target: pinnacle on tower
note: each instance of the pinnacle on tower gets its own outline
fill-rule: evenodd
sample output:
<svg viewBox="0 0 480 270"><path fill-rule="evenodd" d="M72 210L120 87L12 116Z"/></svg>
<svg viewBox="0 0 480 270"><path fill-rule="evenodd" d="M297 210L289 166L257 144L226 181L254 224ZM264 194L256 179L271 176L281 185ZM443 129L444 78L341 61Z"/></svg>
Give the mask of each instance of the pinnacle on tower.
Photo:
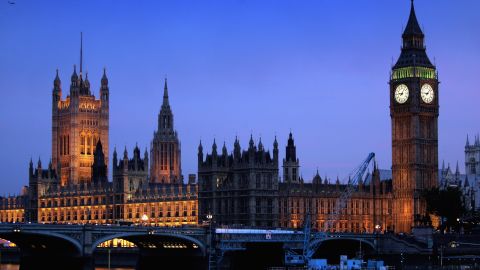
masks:
<svg viewBox="0 0 480 270"><path fill-rule="evenodd" d="M469 141L469 137L467 133L466 146L467 147L471 146L470 145Z"/></svg>
<svg viewBox="0 0 480 270"><path fill-rule="evenodd" d="M74 63L74 69L73 73L71 77L71 81L74 82L76 82L78 80L78 76L76 72L76 66Z"/></svg>
<svg viewBox="0 0 480 270"><path fill-rule="evenodd" d="M402 37L415 36L419 36L423 37L424 35L419 25L415 12L413 0L411 2L411 6L409 18L407 24L403 33Z"/></svg>
<svg viewBox="0 0 480 270"><path fill-rule="evenodd" d="M57 67L56 71L56 75L54 81L54 89L56 90L60 88L61 81L59 77L59 71Z"/></svg>
<svg viewBox="0 0 480 270"><path fill-rule="evenodd" d="M163 106L169 106L168 92L167 79L168 78L165 78L164 85L163 103Z"/></svg>
<svg viewBox="0 0 480 270"><path fill-rule="evenodd" d="M103 75L101 79L101 83L102 87L104 85L108 85L108 79L106 75L106 68L104 68L103 71Z"/></svg>

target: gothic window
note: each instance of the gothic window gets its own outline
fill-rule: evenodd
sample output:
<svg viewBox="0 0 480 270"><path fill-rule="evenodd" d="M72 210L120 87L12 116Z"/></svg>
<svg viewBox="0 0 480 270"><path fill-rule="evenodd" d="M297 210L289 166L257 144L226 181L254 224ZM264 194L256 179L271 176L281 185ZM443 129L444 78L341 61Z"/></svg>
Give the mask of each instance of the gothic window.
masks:
<svg viewBox="0 0 480 270"><path fill-rule="evenodd" d="M59 147L58 145L60 154L61 155L65 154L63 152L63 136L60 136L59 139Z"/></svg>
<svg viewBox="0 0 480 270"><path fill-rule="evenodd" d="M80 141L80 154L85 154L85 135L83 134L81 134Z"/></svg>
<svg viewBox="0 0 480 270"><path fill-rule="evenodd" d="M87 139L86 145L87 149L87 155L91 155L92 153L92 135L90 134L88 134Z"/></svg>
<svg viewBox="0 0 480 270"><path fill-rule="evenodd" d="M260 174L256 174L256 187L257 189L261 187L261 176Z"/></svg>

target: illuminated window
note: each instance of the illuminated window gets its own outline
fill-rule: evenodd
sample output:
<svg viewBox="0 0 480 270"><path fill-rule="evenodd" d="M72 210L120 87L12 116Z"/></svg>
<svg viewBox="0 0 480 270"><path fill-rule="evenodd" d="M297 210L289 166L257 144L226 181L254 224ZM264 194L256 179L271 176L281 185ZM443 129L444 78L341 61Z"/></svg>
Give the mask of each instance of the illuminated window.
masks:
<svg viewBox="0 0 480 270"><path fill-rule="evenodd" d="M85 141L86 139L84 134L81 134L80 143L80 154L84 155L85 153L85 143L86 143Z"/></svg>
<svg viewBox="0 0 480 270"><path fill-rule="evenodd" d="M91 155L92 154L91 149L92 151L92 138L91 134L88 134L87 139L86 145L87 149L87 155Z"/></svg>

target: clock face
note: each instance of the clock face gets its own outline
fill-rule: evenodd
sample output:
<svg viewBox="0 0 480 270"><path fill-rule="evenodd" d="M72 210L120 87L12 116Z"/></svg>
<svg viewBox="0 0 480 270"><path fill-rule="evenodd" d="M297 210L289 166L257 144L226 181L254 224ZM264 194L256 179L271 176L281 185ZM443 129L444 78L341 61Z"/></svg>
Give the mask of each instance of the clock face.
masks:
<svg viewBox="0 0 480 270"><path fill-rule="evenodd" d="M397 86L395 92L395 99L398 103L402 104L406 102L408 99L409 95L409 91L408 87L405 84L401 84Z"/></svg>
<svg viewBox="0 0 480 270"><path fill-rule="evenodd" d="M421 96L422 100L426 103L430 103L433 101L434 97L434 92L432 87L428 84L424 84L421 89Z"/></svg>

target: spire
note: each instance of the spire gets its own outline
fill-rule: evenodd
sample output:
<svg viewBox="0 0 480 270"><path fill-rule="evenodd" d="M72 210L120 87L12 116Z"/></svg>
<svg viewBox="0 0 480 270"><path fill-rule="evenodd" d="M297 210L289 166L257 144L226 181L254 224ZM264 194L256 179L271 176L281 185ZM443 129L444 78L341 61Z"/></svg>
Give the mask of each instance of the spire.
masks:
<svg viewBox="0 0 480 270"><path fill-rule="evenodd" d="M226 146L225 141L224 141L222 149L222 155L227 156L228 152L227 154L227 150Z"/></svg>
<svg viewBox="0 0 480 270"><path fill-rule="evenodd" d="M276 135L275 134L274 141L274 149L277 149L278 148L278 144Z"/></svg>
<svg viewBox="0 0 480 270"><path fill-rule="evenodd" d="M455 174L460 174L459 169L459 164L457 159L456 170Z"/></svg>
<svg viewBox="0 0 480 270"><path fill-rule="evenodd" d="M443 159L442 164L442 171L445 171L445 163Z"/></svg>
<svg viewBox="0 0 480 270"><path fill-rule="evenodd" d="M419 25L418 21L416 17L414 6L414 1L412 0L411 2L411 6L410 13L406 28L405 29L403 33L403 37L411 36L413 35L423 37L424 35Z"/></svg>
<svg viewBox="0 0 480 270"><path fill-rule="evenodd" d="M215 137L214 140L212 147L212 155L216 156L217 154L217 147Z"/></svg>
<svg viewBox="0 0 480 270"><path fill-rule="evenodd" d="M253 136L252 133L249 141L249 148L252 148L253 150L254 145Z"/></svg>
<svg viewBox="0 0 480 270"><path fill-rule="evenodd" d="M428 58L424 44L424 35L419 25L415 12L413 1L412 0L411 5L410 13L407 24L402 35L403 42L400 56L393 68L394 70L400 68L406 67L417 66L425 67L435 69L435 67Z"/></svg>
<svg viewBox="0 0 480 270"><path fill-rule="evenodd" d="M469 142L469 137L467 133L466 146L467 147L469 147L470 143Z"/></svg>
<svg viewBox="0 0 480 270"><path fill-rule="evenodd" d="M261 139L261 137L260 137L258 145L258 148L260 151L263 150L263 145Z"/></svg>
<svg viewBox="0 0 480 270"><path fill-rule="evenodd" d="M60 82L59 73L58 67L56 70L56 75L54 81L54 89L57 90L60 88L61 80Z"/></svg>
<svg viewBox="0 0 480 270"><path fill-rule="evenodd" d="M169 106L168 94L167 79L168 78L165 78L164 85L164 89L163 102L163 106Z"/></svg>
<svg viewBox="0 0 480 270"><path fill-rule="evenodd" d="M83 32L81 32L80 53L80 75L82 74L83 60Z"/></svg>
<svg viewBox="0 0 480 270"><path fill-rule="evenodd" d="M101 84L102 86L104 85L108 85L108 79L106 75L106 68L104 68L103 71L103 75L101 80Z"/></svg>
<svg viewBox="0 0 480 270"><path fill-rule="evenodd" d="M76 65L74 65L74 69L73 73L71 77L71 81L74 82L76 82L78 80L78 76L76 72Z"/></svg>
<svg viewBox="0 0 480 270"><path fill-rule="evenodd" d="M201 140L200 141L198 148L198 152L200 153L203 153L203 148Z"/></svg>
<svg viewBox="0 0 480 270"><path fill-rule="evenodd" d="M144 159L148 159L148 151L146 146L145 148L144 155Z"/></svg>

